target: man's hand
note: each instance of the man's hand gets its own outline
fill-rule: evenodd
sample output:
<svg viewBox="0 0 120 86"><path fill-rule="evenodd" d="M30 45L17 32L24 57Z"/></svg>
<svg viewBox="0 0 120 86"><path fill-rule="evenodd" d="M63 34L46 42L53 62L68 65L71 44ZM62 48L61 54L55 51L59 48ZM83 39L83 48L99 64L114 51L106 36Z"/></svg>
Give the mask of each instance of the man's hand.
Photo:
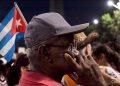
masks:
<svg viewBox="0 0 120 86"><path fill-rule="evenodd" d="M66 60L69 64L74 70L76 74L74 74L78 77L75 79L74 77L74 80L78 80L76 81L85 86L106 86L106 84L101 73L99 68L97 64L91 55L91 48L90 50L91 46L89 45L83 49L82 54L80 54L76 56L71 52L65 53L65 58ZM76 59L76 60L74 59L75 57Z"/></svg>

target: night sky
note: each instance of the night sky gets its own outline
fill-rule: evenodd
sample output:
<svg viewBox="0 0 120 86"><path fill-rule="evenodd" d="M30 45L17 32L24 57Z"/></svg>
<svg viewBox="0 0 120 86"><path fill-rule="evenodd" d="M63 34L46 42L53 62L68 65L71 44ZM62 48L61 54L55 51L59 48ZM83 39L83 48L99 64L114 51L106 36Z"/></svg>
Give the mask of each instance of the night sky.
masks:
<svg viewBox="0 0 120 86"><path fill-rule="evenodd" d="M63 4L64 6L64 16L68 22L72 25L78 24L81 23L89 22L91 23L94 17L95 18L99 18L102 14L110 11L110 8L106 6L106 1L108 0L64 0ZM48 12L49 12L49 0L0 0L0 21L4 20L3 19L13 6L14 5L14 1L16 1L23 14L27 21L28 23L32 17L32 16L43 13Z"/></svg>

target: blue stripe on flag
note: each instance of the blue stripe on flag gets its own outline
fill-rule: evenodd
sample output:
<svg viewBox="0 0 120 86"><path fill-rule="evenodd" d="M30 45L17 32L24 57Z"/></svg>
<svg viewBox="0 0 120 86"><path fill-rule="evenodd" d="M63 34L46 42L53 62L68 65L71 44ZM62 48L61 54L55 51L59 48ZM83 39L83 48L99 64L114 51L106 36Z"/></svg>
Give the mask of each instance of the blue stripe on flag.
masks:
<svg viewBox="0 0 120 86"><path fill-rule="evenodd" d="M14 7L13 7L8 14L4 19L1 24L3 25L0 25L0 31L1 33L2 29L4 29L4 28L13 17L14 15Z"/></svg>
<svg viewBox="0 0 120 86"><path fill-rule="evenodd" d="M15 42L14 45L12 47L5 56L4 56L7 61L9 62L13 56L14 50L15 52Z"/></svg>
<svg viewBox="0 0 120 86"><path fill-rule="evenodd" d="M9 35L11 34L9 32L0 42L0 50L5 46L8 41L9 43L9 40L14 36Z"/></svg>
<svg viewBox="0 0 120 86"><path fill-rule="evenodd" d="M16 40L15 41L17 42L22 39L23 41L24 37L24 32L19 32L16 36Z"/></svg>
<svg viewBox="0 0 120 86"><path fill-rule="evenodd" d="M0 33L6 26L11 20L14 17L14 7L10 10L10 12L7 14L7 16L4 18L4 20L1 22L1 25L0 25ZM4 36L4 38L0 41L0 50L10 41L11 38L14 37L10 34L10 32L9 32ZM14 44L12 44L13 46L11 46L11 48L9 50L6 50L6 54L4 56L7 61L10 61L13 55L14 51L15 51L15 43ZM12 28L11 26L10 28ZM12 25L11 25L12 26Z"/></svg>

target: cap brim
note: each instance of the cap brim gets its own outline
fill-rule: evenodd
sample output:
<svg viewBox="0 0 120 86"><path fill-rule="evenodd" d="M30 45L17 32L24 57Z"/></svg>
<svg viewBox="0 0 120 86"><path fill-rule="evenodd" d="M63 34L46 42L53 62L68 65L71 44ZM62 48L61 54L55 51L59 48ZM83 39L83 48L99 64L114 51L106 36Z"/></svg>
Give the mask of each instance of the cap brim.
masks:
<svg viewBox="0 0 120 86"><path fill-rule="evenodd" d="M69 27L62 27L60 31L57 33L55 34L58 35L63 35L68 34L81 32L90 25L88 24L90 23L86 23L82 24Z"/></svg>

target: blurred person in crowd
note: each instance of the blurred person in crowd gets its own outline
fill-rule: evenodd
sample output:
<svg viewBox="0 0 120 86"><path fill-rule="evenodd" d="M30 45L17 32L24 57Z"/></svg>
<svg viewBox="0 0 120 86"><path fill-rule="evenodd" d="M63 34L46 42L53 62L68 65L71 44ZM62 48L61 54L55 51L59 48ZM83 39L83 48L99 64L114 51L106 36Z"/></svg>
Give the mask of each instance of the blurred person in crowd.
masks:
<svg viewBox="0 0 120 86"><path fill-rule="evenodd" d="M6 69L7 71L6 67L6 64L7 62L4 57L0 54L0 86L8 86L6 78L6 71L7 73Z"/></svg>
<svg viewBox="0 0 120 86"><path fill-rule="evenodd" d="M21 68L26 68L24 67L28 66L29 62L28 61L28 57L27 59L26 54L20 53L18 53L17 56L16 61L15 59L14 63L11 64L11 66L8 71L7 76L8 85L11 86L13 86L18 85L20 77L21 77Z"/></svg>
<svg viewBox="0 0 120 86"><path fill-rule="evenodd" d="M115 70L120 71L120 58L118 54L107 45L106 44L102 44L96 48L93 53L94 54L96 58L95 58L97 62L99 65L110 66L115 69Z"/></svg>
<svg viewBox="0 0 120 86"><path fill-rule="evenodd" d="M119 74L120 68L120 60L119 56L115 53L115 51L111 49L108 45L104 44L102 44L97 47L96 48L93 53L94 56L96 61L99 65L102 72L106 81L114 86L120 86L120 72Z"/></svg>
<svg viewBox="0 0 120 86"><path fill-rule="evenodd" d="M112 41L110 41L106 43L111 49L115 51L120 55L120 44L118 43L114 40Z"/></svg>
<svg viewBox="0 0 120 86"><path fill-rule="evenodd" d="M106 86L106 82L104 80L99 68L97 64L94 60L92 56L90 55L89 48L91 46L86 46L84 50L85 50L84 55L81 55L77 49L76 44L74 41L74 39L73 34L83 31L88 25L88 23L78 25L74 26L69 25L60 14L56 13L45 13L33 17L29 24L28 25L25 34L25 43L27 47L27 55L29 59L29 63L28 70L22 71L22 76L19 83L19 86L62 86L61 82L62 76L66 74L71 75L75 75L77 76L73 78L76 82L85 86Z"/></svg>

